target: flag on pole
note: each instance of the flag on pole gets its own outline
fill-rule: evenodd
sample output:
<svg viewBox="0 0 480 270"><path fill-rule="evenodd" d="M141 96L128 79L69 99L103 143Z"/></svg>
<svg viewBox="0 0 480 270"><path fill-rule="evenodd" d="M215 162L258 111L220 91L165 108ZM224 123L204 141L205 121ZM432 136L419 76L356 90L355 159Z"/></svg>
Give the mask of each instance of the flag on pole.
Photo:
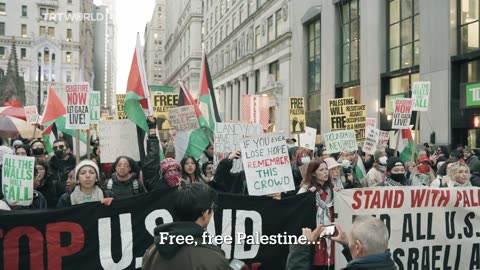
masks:
<svg viewBox="0 0 480 270"><path fill-rule="evenodd" d="M53 135L52 137L52 130L55 123L51 123L48 127L43 130L42 135L43 140L45 144L45 148L47 153L52 153L53 151L53 143L55 139Z"/></svg>
<svg viewBox="0 0 480 270"><path fill-rule="evenodd" d="M149 91L147 84L145 69L141 46L139 33L137 33L136 47L133 56L132 63L128 79L125 99L124 106L124 110L127 117L129 119L146 132L148 132L148 126L146 122L146 117L145 112L146 110L149 114L153 114Z"/></svg>
<svg viewBox="0 0 480 270"><path fill-rule="evenodd" d="M411 130L407 129L396 130L393 140L393 142L397 142L397 137L400 133L400 138L397 151L398 151L400 155L400 159L404 162L410 161L412 157L412 151L414 151L414 142L413 138L411 134Z"/></svg>
<svg viewBox="0 0 480 270"><path fill-rule="evenodd" d="M42 120L40 122L42 125L46 123L54 120L66 114L66 107L56 94L52 87L48 84L48 94L45 108L42 116Z"/></svg>
<svg viewBox="0 0 480 270"><path fill-rule="evenodd" d="M362 158L360 155L357 155L357 161L355 165L355 173L356 175L358 180L363 184L365 183L366 171Z"/></svg>
<svg viewBox="0 0 480 270"><path fill-rule="evenodd" d="M202 65L202 70L200 82L200 90L198 102L199 108L201 109L202 113L206 115L205 119L206 118L211 129L214 130L215 126L215 122L221 122L221 120L218 109L214 90L206 54L204 54Z"/></svg>

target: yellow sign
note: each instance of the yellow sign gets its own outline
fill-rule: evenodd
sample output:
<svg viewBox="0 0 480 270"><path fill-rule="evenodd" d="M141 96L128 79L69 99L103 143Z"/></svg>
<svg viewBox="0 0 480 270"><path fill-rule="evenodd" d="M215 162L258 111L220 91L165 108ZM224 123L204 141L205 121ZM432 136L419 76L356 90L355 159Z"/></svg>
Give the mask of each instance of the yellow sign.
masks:
<svg viewBox="0 0 480 270"><path fill-rule="evenodd" d="M355 104L354 97L346 98L333 99L329 100L329 104L330 124L331 131L346 130L355 130L357 142L362 142L365 138L365 132L366 126L365 122L366 114L366 104Z"/></svg>
<svg viewBox="0 0 480 270"><path fill-rule="evenodd" d="M127 119L127 116L125 115L124 106L125 98L125 94L116 94L117 108L117 115L118 119Z"/></svg>
<svg viewBox="0 0 480 270"><path fill-rule="evenodd" d="M289 100L289 109L290 115L289 119L290 133L292 134L305 133L306 124L304 98L302 97L290 97Z"/></svg>
<svg viewBox="0 0 480 270"><path fill-rule="evenodd" d="M153 107L154 115L157 119L157 121L160 130L168 130L171 128L168 115L168 108L174 108L178 106L178 94L152 94Z"/></svg>

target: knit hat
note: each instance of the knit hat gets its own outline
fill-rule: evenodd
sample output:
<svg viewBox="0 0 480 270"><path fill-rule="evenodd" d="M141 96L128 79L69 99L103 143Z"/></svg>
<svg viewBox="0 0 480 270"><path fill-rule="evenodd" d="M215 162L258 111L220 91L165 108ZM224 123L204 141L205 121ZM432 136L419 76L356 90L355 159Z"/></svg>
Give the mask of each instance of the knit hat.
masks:
<svg viewBox="0 0 480 270"><path fill-rule="evenodd" d="M181 171L181 167L180 162L174 159L170 158L166 158L160 162L160 166L161 168L162 174L165 174L170 168L174 167L180 171Z"/></svg>
<svg viewBox="0 0 480 270"><path fill-rule="evenodd" d="M99 177L100 177L98 165L94 162L88 159L84 160L83 160L78 164L76 165L75 170L75 175L78 182L78 174L81 168L86 167L84 166L89 166L94 168L96 172L97 177L97 181Z"/></svg>
<svg viewBox="0 0 480 270"><path fill-rule="evenodd" d="M378 161L378 160L380 157L382 153L382 151L378 150L376 150L374 154L374 160L377 161Z"/></svg>
<svg viewBox="0 0 480 270"><path fill-rule="evenodd" d="M6 155L13 155L14 152L13 151L10 147L2 145L1 147L0 145L0 165L3 165L3 157Z"/></svg>
<svg viewBox="0 0 480 270"><path fill-rule="evenodd" d="M326 162L328 170L338 167L342 166L342 164L338 163L334 158L328 157L329 158L325 158L324 161Z"/></svg>
<svg viewBox="0 0 480 270"><path fill-rule="evenodd" d="M387 169L388 173L390 171L395 167L398 166L405 166L403 162L402 162L400 158L396 157L389 157L387 161Z"/></svg>

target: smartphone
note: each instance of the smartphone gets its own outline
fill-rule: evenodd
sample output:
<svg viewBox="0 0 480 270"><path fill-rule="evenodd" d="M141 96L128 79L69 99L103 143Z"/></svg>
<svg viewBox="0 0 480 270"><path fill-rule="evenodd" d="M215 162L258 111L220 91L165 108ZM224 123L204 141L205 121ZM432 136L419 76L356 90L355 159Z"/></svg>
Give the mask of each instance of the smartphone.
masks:
<svg viewBox="0 0 480 270"><path fill-rule="evenodd" d="M320 237L321 239L326 238L328 238L336 235L337 233L336 226L334 225L327 225L329 226L325 226L323 231L321 232Z"/></svg>

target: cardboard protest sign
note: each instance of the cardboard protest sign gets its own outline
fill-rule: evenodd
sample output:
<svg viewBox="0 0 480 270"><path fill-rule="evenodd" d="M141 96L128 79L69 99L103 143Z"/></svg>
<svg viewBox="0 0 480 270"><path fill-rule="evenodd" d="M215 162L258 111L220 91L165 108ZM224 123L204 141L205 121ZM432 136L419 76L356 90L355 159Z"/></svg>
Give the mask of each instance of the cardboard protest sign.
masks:
<svg viewBox="0 0 480 270"><path fill-rule="evenodd" d="M90 121L89 96L89 84L85 82L80 82L78 83L70 83L66 84L65 88L67 95L67 114L66 129L89 129Z"/></svg>
<svg viewBox="0 0 480 270"><path fill-rule="evenodd" d="M267 134L243 139L240 145L241 147L243 164L245 171L245 176L247 180L247 186L249 195L259 196L289 191L295 189L285 136L278 134Z"/></svg>
<svg viewBox="0 0 480 270"><path fill-rule="evenodd" d="M157 120L159 124L159 130L168 130L171 128L168 115L168 109L178 107L178 94L152 94L153 107L154 115Z"/></svg>
<svg viewBox="0 0 480 270"><path fill-rule="evenodd" d="M304 98L302 97L290 97L289 100L289 105L290 119L289 117L290 123L290 133L293 134L304 133L305 131L306 124L305 111Z"/></svg>
<svg viewBox="0 0 480 270"><path fill-rule="evenodd" d="M353 130L355 130L356 136L357 141L360 142L364 140L365 138L366 124L365 120L366 116L366 105L364 104L356 104L354 105L347 105L345 106L346 110L346 129Z"/></svg>
<svg viewBox="0 0 480 270"><path fill-rule="evenodd" d="M430 85L431 87L430 81L424 81L422 82L415 82L413 83L412 92L412 98L413 102L412 111L428 111L429 100L430 90Z"/></svg>
<svg viewBox="0 0 480 270"><path fill-rule="evenodd" d="M480 216L477 209L480 205L480 189L475 187L465 188L459 188L399 187L384 187L382 188L346 189L336 193L334 199L335 211L338 215L334 222L340 225L343 231L349 232L352 225L352 221L356 216L365 215L373 216L384 222L389 233L388 247L394 261L399 269L480 269L480 247L479 238ZM347 263L341 252L342 248L335 248L335 267L344 268Z"/></svg>
<svg viewBox="0 0 480 270"><path fill-rule="evenodd" d="M100 92L98 91L91 91L90 94L89 102L90 108L90 124L98 124L100 120Z"/></svg>
<svg viewBox="0 0 480 270"><path fill-rule="evenodd" d="M378 142L379 136L379 130L373 127L367 126L366 131L366 138L362 147L362 151L368 154L374 155L374 154L377 149Z"/></svg>
<svg viewBox="0 0 480 270"><path fill-rule="evenodd" d="M137 161L139 161L140 157L136 127L134 123L126 119L121 120L101 120L99 124L99 134L100 148L102 159L101 158L102 163L111 163L115 161L117 157L123 155L128 156Z"/></svg>
<svg viewBox="0 0 480 270"><path fill-rule="evenodd" d="M244 121L253 124L260 124L264 129L268 129L270 122L270 101L269 96L263 95L242 95L242 104L241 111L242 121Z"/></svg>
<svg viewBox="0 0 480 270"><path fill-rule="evenodd" d="M392 129L405 129L409 128L412 112L413 99L409 99L405 98L407 99L396 99L394 102L394 110L392 122Z"/></svg>
<svg viewBox="0 0 480 270"><path fill-rule="evenodd" d="M381 148L383 149L387 148L389 141L389 131L385 131L379 130L379 137L378 141L377 148Z"/></svg>
<svg viewBox="0 0 480 270"><path fill-rule="evenodd" d="M218 166L218 163L222 160L228 157L229 154L238 150L240 150L240 142L243 137L246 137L263 134L263 130L262 126L257 124L237 123L215 123L214 142L214 167ZM242 169L242 162L241 158L237 160L234 160L231 172L240 172Z"/></svg>
<svg viewBox="0 0 480 270"><path fill-rule="evenodd" d="M306 127L305 133L300 134L300 146L306 148L313 150L315 149L316 131L316 129L308 127Z"/></svg>
<svg viewBox="0 0 480 270"><path fill-rule="evenodd" d="M30 124L34 124L38 123L39 119L39 116L37 106L25 106L24 109L26 117L27 122Z"/></svg>
<svg viewBox="0 0 480 270"><path fill-rule="evenodd" d="M366 127L370 126L372 127L376 127L376 118L369 118L367 117L365 121Z"/></svg>
<svg viewBox="0 0 480 270"><path fill-rule="evenodd" d="M116 94L116 101L117 117L119 120L123 119L127 119L127 117L124 110L125 96L125 94Z"/></svg>
<svg viewBox="0 0 480 270"><path fill-rule="evenodd" d="M324 134L325 144L328 154L338 153L342 151L354 151L358 150L355 132L354 130L342 130L340 131L335 131Z"/></svg>
<svg viewBox="0 0 480 270"><path fill-rule="evenodd" d="M32 203L34 186L34 168L35 158L33 157L10 155L3 156L2 183L2 188L3 194L8 203L24 206L28 206Z"/></svg>
<svg viewBox="0 0 480 270"><path fill-rule="evenodd" d="M169 118L171 127L178 131L186 131L193 130L199 128L199 125L195 110L193 105L186 106L182 106L168 109Z"/></svg>
<svg viewBox="0 0 480 270"><path fill-rule="evenodd" d="M399 94L391 95L387 95L386 98L386 114L393 114L394 110L394 102L396 99L407 98L407 94L405 93L401 93Z"/></svg>
<svg viewBox="0 0 480 270"><path fill-rule="evenodd" d="M345 130L346 128L346 123L347 113L346 106L349 105L353 105L355 104L354 97L349 97L351 98L330 99L329 102L330 127L331 132L332 131L341 130Z"/></svg>

